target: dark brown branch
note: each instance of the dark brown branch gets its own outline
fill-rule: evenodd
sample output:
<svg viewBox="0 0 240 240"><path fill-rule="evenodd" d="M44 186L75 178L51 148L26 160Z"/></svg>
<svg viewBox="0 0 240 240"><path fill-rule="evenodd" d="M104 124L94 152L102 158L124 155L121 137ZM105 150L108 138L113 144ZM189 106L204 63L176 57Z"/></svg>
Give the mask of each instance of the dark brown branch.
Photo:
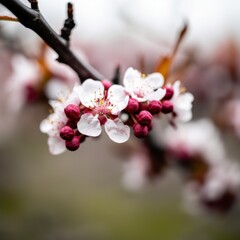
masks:
<svg viewBox="0 0 240 240"><path fill-rule="evenodd" d="M67 14L68 16L64 23L64 25L62 29L61 30L61 37L66 40L68 47L69 45L71 32L74 27L75 27L75 23L73 17L73 5L70 3L68 3L67 8Z"/></svg>
<svg viewBox="0 0 240 240"><path fill-rule="evenodd" d="M82 82L88 78L92 78L98 80L106 78L103 76L96 70L90 65L86 63L79 60L68 47L65 41L59 36L56 33L49 25L44 18L40 12L30 8L26 6L18 0L0 0L0 4L1 4L7 8L18 18L19 22L27 28L29 28L39 35L50 47L58 53L60 61L70 66L73 70L77 72L78 75Z"/></svg>
<svg viewBox="0 0 240 240"><path fill-rule="evenodd" d="M115 70L114 73L114 75L112 79L111 80L112 83L115 84L120 84L120 65L118 65Z"/></svg>

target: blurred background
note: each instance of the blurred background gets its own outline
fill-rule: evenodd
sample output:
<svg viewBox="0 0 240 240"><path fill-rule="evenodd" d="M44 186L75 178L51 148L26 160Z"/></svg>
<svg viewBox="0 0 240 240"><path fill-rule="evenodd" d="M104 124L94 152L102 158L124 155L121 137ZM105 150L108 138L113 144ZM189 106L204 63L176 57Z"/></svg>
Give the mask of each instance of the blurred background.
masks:
<svg viewBox="0 0 240 240"><path fill-rule="evenodd" d="M89 139L75 152L67 152L58 156L53 156L48 152L47 137L39 131L39 123L50 113L46 98L32 96L32 89L26 84L38 81L39 71L42 79L51 71L56 71L43 54L43 44L37 35L16 22L0 21L0 200L0 240L26 240L30 239L53 240L106 239L177 240L240 240L239 174L236 170L236 182L226 180L234 194L234 203L229 211L211 211L212 205L205 210L195 211L186 198L186 180L179 168L173 164L160 171L152 178L146 176L131 180L126 180L126 163L130 161L134 154L141 151L143 142L132 137L128 142L120 145L115 144L104 134L98 139ZM239 16L240 0L116 0L72 0L75 9L74 14L77 25L71 37L71 46L80 57L91 64L110 80L117 66L121 65L121 78L126 69L131 66L148 73L153 72L160 60L171 53L184 24L188 23L188 30L175 57L170 76L175 80L180 78L185 86L195 97L193 109L193 123L204 118L214 124L214 134L206 135L200 144L222 141L208 150L202 146L201 151L209 151L214 161L223 158L235 164L237 170L239 165L240 119L240 65L239 49L240 45ZM66 5L68 1L62 0L55 1L39 0L39 6L43 15L56 32L60 32L66 15ZM171 144L167 142L167 127L159 122L153 134L153 138L159 149L168 149ZM200 125L199 135L193 133L192 141L198 141L198 135L204 136L210 130ZM28 102L22 99L22 86L28 86ZM12 16L10 12L0 5L0 15ZM40 69L29 73L37 63ZM16 60L16 56L20 56L26 60ZM177 134L171 134L172 138L177 138ZM45 91L47 97L51 88ZM25 74L30 80L26 83ZM224 154L218 155L224 148ZM29 1L22 1L27 5Z"/></svg>

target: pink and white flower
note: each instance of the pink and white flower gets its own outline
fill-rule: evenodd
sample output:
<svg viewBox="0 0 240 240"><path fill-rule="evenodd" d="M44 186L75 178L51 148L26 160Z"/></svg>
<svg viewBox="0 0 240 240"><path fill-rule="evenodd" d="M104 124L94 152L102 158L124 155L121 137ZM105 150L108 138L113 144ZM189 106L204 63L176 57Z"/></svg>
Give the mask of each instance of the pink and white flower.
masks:
<svg viewBox="0 0 240 240"><path fill-rule="evenodd" d="M229 161L225 161L222 165L211 169L211 170L208 174L206 179L203 185L200 185L195 182L189 182L185 189L184 194L184 205L187 211L190 211L191 213L198 214L203 211L210 210L217 212L224 212L228 211L232 208L236 201L238 201L240 196L240 167L234 162Z"/></svg>
<svg viewBox="0 0 240 240"><path fill-rule="evenodd" d="M101 82L88 79L81 85L79 93L79 97L82 104L84 106L87 108L85 113L81 116L80 120L77 125L79 132L87 136L96 137L100 135L102 131L101 125L105 125L105 130L111 140L118 143L122 143L128 140L130 135L130 128L126 125L124 125L122 121L118 116L121 111L126 108L128 103L129 97L126 93L124 87L117 85L113 85L107 90L105 90L103 85Z"/></svg>
<svg viewBox="0 0 240 240"><path fill-rule="evenodd" d="M132 68L128 68L124 76L123 83L127 92L131 95L131 97L141 102L156 100L160 100L165 96L166 92L166 90L162 88L164 81L164 80L163 76L159 73L153 73L146 76L142 74L137 70Z"/></svg>
<svg viewBox="0 0 240 240"><path fill-rule="evenodd" d="M201 155L208 164L212 167L221 165L224 160L226 155L224 145L219 132L212 122L208 119L200 119L200 120L187 123L178 124L177 129L173 128L170 125L164 132L162 140L165 147L173 152L177 155L183 152L187 154L185 155L192 156ZM211 139L211 141L208 140Z"/></svg>
<svg viewBox="0 0 240 240"><path fill-rule="evenodd" d="M80 101L78 96L79 86L77 85L74 87L72 92L71 93L69 89L66 89L60 93L58 100L53 100L49 101L49 103L53 109L53 113L48 116L49 117L45 119L41 122L40 127L40 131L49 135L48 142L49 150L52 154L57 155L63 153L66 149L65 141L60 137L60 133L61 129L65 126L68 120L68 119L64 111L64 108L70 104L80 105Z"/></svg>
<svg viewBox="0 0 240 240"><path fill-rule="evenodd" d="M26 58L19 54L12 57L12 73L6 81L5 92L7 96L8 102L8 108L10 111L15 113L19 111L33 96L31 93L31 89L33 90L37 85L39 81L39 76L41 75L41 71L39 66L36 60Z"/></svg>
<svg viewBox="0 0 240 240"><path fill-rule="evenodd" d="M12 73L6 81L5 90L7 96L8 102L8 109L12 112L16 113L20 111L26 103L32 102L39 99L43 92L48 99L57 99L58 92L62 91L66 88L73 88L75 84L79 81L78 75L68 66L64 64L60 63L56 61L57 55L53 50L48 49L44 49L43 56L38 56L34 58L28 58L22 55L18 54L13 56L12 61Z"/></svg>
<svg viewBox="0 0 240 240"><path fill-rule="evenodd" d="M181 90L181 85L180 81L176 81L173 85L172 87L174 91L174 92L173 96L171 100L173 104L174 109L173 110L176 115L176 118L174 119L179 120L185 122L190 121L192 118L192 103L194 99L193 95L191 93L187 92L182 93Z"/></svg>

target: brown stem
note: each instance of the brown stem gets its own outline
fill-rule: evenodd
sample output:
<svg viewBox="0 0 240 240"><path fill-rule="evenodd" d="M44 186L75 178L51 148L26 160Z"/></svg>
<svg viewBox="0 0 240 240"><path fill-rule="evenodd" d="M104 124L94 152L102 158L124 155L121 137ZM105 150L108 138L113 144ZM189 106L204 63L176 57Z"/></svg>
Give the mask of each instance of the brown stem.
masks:
<svg viewBox="0 0 240 240"><path fill-rule="evenodd" d="M59 56L59 61L68 65L77 73L79 77L82 82L88 78L92 78L98 80L106 78L100 74L97 70L87 63L80 61L73 53L68 47L66 41L61 38L49 25L44 18L40 12L40 11L35 10L28 7L18 0L0 0L0 4L1 4L11 11L18 19L20 23L24 25L27 28L29 28L39 35L52 49L56 51Z"/></svg>

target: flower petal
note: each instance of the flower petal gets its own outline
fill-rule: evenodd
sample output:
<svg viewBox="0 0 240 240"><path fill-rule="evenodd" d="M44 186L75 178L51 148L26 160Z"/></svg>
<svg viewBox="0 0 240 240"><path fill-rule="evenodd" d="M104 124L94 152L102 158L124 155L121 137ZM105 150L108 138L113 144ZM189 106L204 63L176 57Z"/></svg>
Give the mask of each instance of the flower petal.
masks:
<svg viewBox="0 0 240 240"><path fill-rule="evenodd" d="M81 89L79 92L79 96L80 100L84 106L89 107L93 107L95 106L94 103L96 99L103 98L104 96L104 88L103 84L99 81L91 80L93 79L88 79L81 85Z"/></svg>
<svg viewBox="0 0 240 240"><path fill-rule="evenodd" d="M163 86L164 80L164 76L163 78L162 74L158 73L151 73L153 74L149 74L145 79L145 81L149 82L147 84L153 89L157 89Z"/></svg>
<svg viewBox="0 0 240 240"><path fill-rule="evenodd" d="M134 85L135 81L137 81L141 79L141 73L137 70L130 67L130 68L127 69L124 76L123 81L123 85L125 86L126 90L131 92L131 90L135 90L133 89L135 84Z"/></svg>
<svg viewBox="0 0 240 240"><path fill-rule="evenodd" d="M187 122L191 120L192 118L192 112L190 108L190 110L182 109L176 109L176 112L174 109L174 113L175 112L177 116L176 115L176 119L181 121L183 122Z"/></svg>
<svg viewBox="0 0 240 240"><path fill-rule="evenodd" d="M100 135L102 130L101 127L100 122L98 119L98 115L94 116L90 113L87 113L82 115L80 120L77 125L79 132L87 136L96 137Z"/></svg>
<svg viewBox="0 0 240 240"><path fill-rule="evenodd" d="M124 87L123 87L119 85L113 85L109 88L108 93L108 97L109 101L113 104L112 113L113 114L117 114L122 110L126 108L128 103L129 97L126 92Z"/></svg>
<svg viewBox="0 0 240 240"><path fill-rule="evenodd" d="M114 120L108 119L106 123L105 124L105 130L107 134L111 140L117 143L121 143L125 142L129 139L130 135L130 128L126 125L124 125L122 121L118 118L117 118Z"/></svg>
<svg viewBox="0 0 240 240"><path fill-rule="evenodd" d="M174 83L172 86L172 87L174 91L173 99L179 96L180 92L180 89L181 83L179 80L175 82Z"/></svg>
<svg viewBox="0 0 240 240"><path fill-rule="evenodd" d="M40 131L43 133L49 133L47 132L51 131L52 127L52 125L48 118L43 120L42 120L40 124Z"/></svg>
<svg viewBox="0 0 240 240"><path fill-rule="evenodd" d="M175 105L179 108L189 110L192 108L192 103L194 99L193 95L190 93L185 93L180 95L179 94L178 98L174 99L173 104L174 102L174 107Z"/></svg>
<svg viewBox="0 0 240 240"><path fill-rule="evenodd" d="M162 99L165 95L166 94L166 90L161 88L159 88L159 89L153 92L148 94L146 97L146 99L150 101L154 100L158 100L157 101Z"/></svg>
<svg viewBox="0 0 240 240"><path fill-rule="evenodd" d="M58 136L59 137L54 137L50 136L48 139L48 142L49 150L53 155L57 155L62 153L66 150L65 141Z"/></svg>

